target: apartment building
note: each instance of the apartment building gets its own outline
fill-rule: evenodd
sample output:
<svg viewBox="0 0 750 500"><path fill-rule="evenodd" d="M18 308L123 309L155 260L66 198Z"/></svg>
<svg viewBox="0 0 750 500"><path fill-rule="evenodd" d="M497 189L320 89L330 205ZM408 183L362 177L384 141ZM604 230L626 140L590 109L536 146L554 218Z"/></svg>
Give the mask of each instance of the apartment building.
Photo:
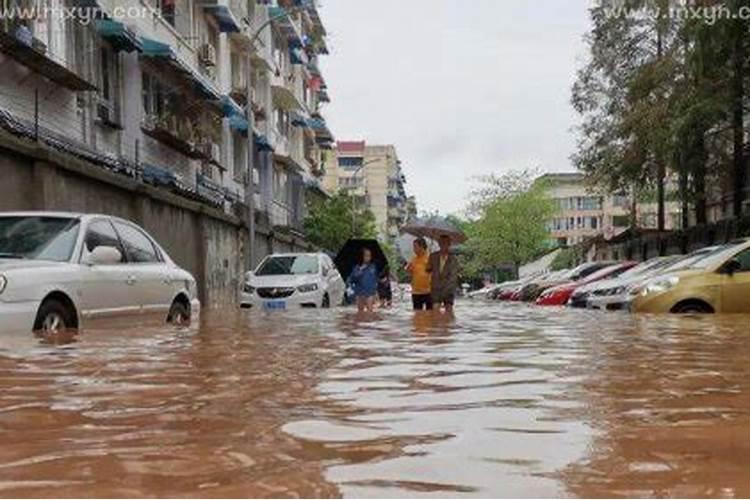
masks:
<svg viewBox="0 0 750 500"><path fill-rule="evenodd" d="M575 173L557 173L542 175L537 181L545 183L548 187L548 194L555 204L556 214L549 223L550 238L552 246L571 246L597 236L612 237L631 227L633 219L633 202L631 196L625 194L617 195L605 194L591 189L585 182L583 174ZM635 220L640 229L657 229L657 203L640 203L635 206ZM680 228L680 211L677 203L671 202L667 204L666 230Z"/></svg>
<svg viewBox="0 0 750 500"><path fill-rule="evenodd" d="M405 187L406 179L395 146L391 145L371 145L363 141L341 141L336 144L335 160L327 166L324 182L325 189L330 192L345 191L355 198L355 202L370 209L374 214L379 235L383 240L395 240L399 235L400 229L412 215L416 213L416 200L407 196Z"/></svg>
<svg viewBox="0 0 750 500"><path fill-rule="evenodd" d="M3 18L0 34L0 127L31 130L38 138L84 157L94 158L126 176L160 187L187 198L238 214L238 207L254 205L257 219L272 227L299 230L305 212L305 192L321 190L323 151L332 149L333 137L320 111L329 98L326 85L317 60L327 53L325 28L313 3L290 0L51 0L27 14L37 4L32 0L3 0L4 12L27 12Z"/></svg>

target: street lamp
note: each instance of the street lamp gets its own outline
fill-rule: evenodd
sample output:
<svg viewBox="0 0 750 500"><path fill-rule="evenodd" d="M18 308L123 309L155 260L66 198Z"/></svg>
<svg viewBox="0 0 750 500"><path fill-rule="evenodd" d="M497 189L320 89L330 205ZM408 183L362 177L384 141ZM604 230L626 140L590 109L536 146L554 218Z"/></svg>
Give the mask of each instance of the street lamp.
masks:
<svg viewBox="0 0 750 500"><path fill-rule="evenodd" d="M249 267L252 267L252 256L255 251L255 194L254 163L254 129L255 123L251 100L252 90L252 70L251 57L248 57L248 61L246 73L246 83L247 101L245 109L245 114L248 125L248 136L247 161L249 173L249 179L245 187L245 198L247 205L247 217L249 220L249 249L248 253ZM285 8L282 13L271 17L259 26L255 31L250 38L250 52L255 51L255 45L263 31L275 21L292 15L310 8L310 2L303 2L302 4L289 8Z"/></svg>

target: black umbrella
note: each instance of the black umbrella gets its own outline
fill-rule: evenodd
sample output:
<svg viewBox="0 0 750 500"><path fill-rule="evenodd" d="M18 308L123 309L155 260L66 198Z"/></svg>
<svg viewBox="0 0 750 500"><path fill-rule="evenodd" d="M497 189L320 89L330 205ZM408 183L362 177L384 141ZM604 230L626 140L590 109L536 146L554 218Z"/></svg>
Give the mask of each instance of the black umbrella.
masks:
<svg viewBox="0 0 750 500"><path fill-rule="evenodd" d="M388 260L380 245L377 240L359 239L350 239L339 252L334 261L336 266L345 282L354 268L360 261L363 249L368 248L372 254L373 261L380 272L388 266Z"/></svg>

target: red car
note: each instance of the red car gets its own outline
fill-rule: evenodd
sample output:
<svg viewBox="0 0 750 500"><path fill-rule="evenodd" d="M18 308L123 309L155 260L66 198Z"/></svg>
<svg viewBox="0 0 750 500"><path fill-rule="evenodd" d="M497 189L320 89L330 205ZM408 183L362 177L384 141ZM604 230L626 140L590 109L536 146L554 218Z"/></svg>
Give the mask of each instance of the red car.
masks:
<svg viewBox="0 0 750 500"><path fill-rule="evenodd" d="M612 265L604 268L579 281L568 283L551 288L545 291L536 301L536 305L547 306L561 306L566 305L577 288L593 282L615 277L623 273L638 264L637 262L625 262Z"/></svg>

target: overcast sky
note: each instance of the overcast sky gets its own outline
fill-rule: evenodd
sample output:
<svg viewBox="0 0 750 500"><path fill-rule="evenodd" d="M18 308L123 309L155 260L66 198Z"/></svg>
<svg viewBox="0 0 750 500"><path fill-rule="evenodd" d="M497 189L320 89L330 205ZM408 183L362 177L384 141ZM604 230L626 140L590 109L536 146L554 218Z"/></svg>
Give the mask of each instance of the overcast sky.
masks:
<svg viewBox="0 0 750 500"><path fill-rule="evenodd" d="M395 144L405 167L409 192L416 195L420 210L438 210L446 214L462 210L474 176L516 168L537 167L550 171L571 171L569 158L576 140L571 129L577 118L569 102L576 69L586 57L582 38L588 27L588 0L321 0L321 15L328 29L331 55L322 63L333 102L324 110L336 139Z"/></svg>

